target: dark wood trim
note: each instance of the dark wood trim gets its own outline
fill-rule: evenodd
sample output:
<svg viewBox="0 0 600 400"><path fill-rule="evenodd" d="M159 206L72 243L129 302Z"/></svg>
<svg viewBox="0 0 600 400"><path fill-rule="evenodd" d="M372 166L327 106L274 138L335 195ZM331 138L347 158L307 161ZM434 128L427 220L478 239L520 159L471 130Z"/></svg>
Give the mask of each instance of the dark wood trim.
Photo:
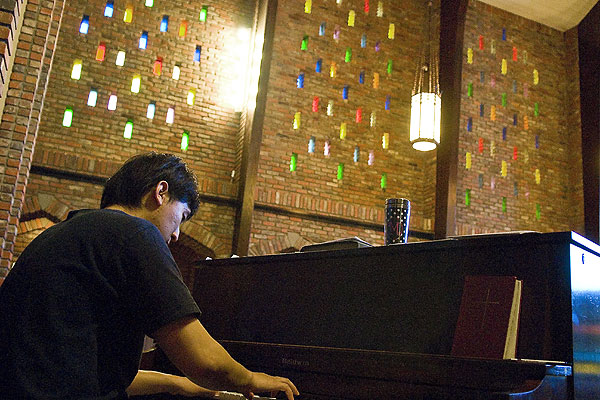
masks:
<svg viewBox="0 0 600 400"><path fill-rule="evenodd" d="M437 150L436 190L436 199L434 233L436 240L455 235L456 194L458 162L458 155L461 91L461 82L463 55L463 45L464 29L468 0L441 0L440 17L440 64L439 68L440 78L440 87L442 94L441 142Z"/></svg>
<svg viewBox="0 0 600 400"><path fill-rule="evenodd" d="M299 209L295 209L272 205L267 203L253 203L253 209L259 211L267 212L279 215L300 218L304 220L314 221L352 227L360 227L383 232L383 225L377 223L346 218L337 216L312 213ZM92 184L100 186L104 186L107 178L101 176L84 174L38 165L32 165L30 173L35 175L52 177L57 179L61 179ZM226 206L239 209L239 202L237 198L204 194L200 194L200 201L207 203ZM433 240L433 234L429 232L409 230L409 236L420 239ZM45 215L32 214L28 215L23 221L33 219L44 216L56 222L53 218L42 211L39 211Z"/></svg>
<svg viewBox="0 0 600 400"><path fill-rule="evenodd" d="M96 175L84 174L35 164L31 166L30 173L39 176L44 176L78 182L82 182L100 186L104 186L108 178ZM238 202L236 198L212 195L200 193L200 201L212 204L229 206L235 208L238 206Z"/></svg>
<svg viewBox="0 0 600 400"><path fill-rule="evenodd" d="M271 205L271 204L257 202L255 205L255 211L262 211L285 216L300 218L303 220L315 221L317 222L334 224L351 227L359 227L377 231L381 231L383 236L383 224L365 221L354 220L354 219L322 214L312 213L299 209L294 209ZM433 234L429 232L419 231L409 229L409 236L420 239L431 240L433 239Z"/></svg>
<svg viewBox="0 0 600 400"><path fill-rule="evenodd" d="M108 178L101 176L89 174L85 174L77 172L59 169L40 165L32 164L30 168L30 173L36 175L53 177L59 179L64 179L72 181L82 182L91 184L104 186Z"/></svg>
<svg viewBox="0 0 600 400"><path fill-rule="evenodd" d="M600 238L600 201L599 197L600 191L600 76L600 2L588 14L578 26L579 48L580 92L580 102L582 133L582 157L583 179L584 211L585 237L598 243Z"/></svg>
<svg viewBox="0 0 600 400"><path fill-rule="evenodd" d="M243 144L238 197L238 207L234 224L232 247L232 252L241 256L247 255L249 246L253 212L254 208L254 191L259 160L263 126L264 121L272 52L277 9L277 0L259 0L256 27L256 35L264 36L264 43L262 51L262 58L255 111L249 110L247 117Z"/></svg>
<svg viewBox="0 0 600 400"><path fill-rule="evenodd" d="M49 213L44 210L37 210L33 212L26 214L22 214L19 219L19 223L25 222L33 220L40 218L46 218L54 223L58 223L62 221L61 220L53 215Z"/></svg>

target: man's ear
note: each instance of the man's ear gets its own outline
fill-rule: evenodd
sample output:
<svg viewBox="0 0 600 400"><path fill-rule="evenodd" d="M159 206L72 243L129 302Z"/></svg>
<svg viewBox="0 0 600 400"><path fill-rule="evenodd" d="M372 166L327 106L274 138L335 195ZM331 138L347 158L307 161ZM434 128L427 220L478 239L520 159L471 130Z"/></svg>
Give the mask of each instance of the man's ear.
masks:
<svg viewBox="0 0 600 400"><path fill-rule="evenodd" d="M153 191L153 196L155 200L159 206L167 202L169 198L168 189L168 182L164 181L160 181L155 187Z"/></svg>

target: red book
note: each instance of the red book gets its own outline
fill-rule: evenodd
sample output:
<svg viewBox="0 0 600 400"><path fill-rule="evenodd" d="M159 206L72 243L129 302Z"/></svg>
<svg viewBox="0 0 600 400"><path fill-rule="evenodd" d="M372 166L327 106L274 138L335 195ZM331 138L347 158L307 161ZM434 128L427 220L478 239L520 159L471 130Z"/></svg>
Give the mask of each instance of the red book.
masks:
<svg viewBox="0 0 600 400"><path fill-rule="evenodd" d="M522 282L513 276L466 276L459 314L454 336L451 355L458 357L468 357L498 359L504 359L515 358L516 354L517 335L521 300L521 292Z"/></svg>

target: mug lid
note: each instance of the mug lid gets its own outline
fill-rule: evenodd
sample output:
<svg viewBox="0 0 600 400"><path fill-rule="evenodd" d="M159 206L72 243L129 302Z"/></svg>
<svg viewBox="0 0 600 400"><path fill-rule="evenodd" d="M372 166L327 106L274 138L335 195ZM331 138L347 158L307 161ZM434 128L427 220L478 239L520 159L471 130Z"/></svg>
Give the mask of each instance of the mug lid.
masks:
<svg viewBox="0 0 600 400"><path fill-rule="evenodd" d="M402 207L410 206L410 202L408 199L404 198L390 198L386 199L386 205L387 205L404 206Z"/></svg>

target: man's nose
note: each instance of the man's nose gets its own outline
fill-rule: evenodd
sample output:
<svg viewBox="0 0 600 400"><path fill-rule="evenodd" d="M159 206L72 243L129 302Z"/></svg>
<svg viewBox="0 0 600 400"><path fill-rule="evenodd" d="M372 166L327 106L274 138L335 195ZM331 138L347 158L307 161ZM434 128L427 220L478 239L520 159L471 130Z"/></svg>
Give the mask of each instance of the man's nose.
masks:
<svg viewBox="0 0 600 400"><path fill-rule="evenodd" d="M177 228L171 235L170 241L175 242L177 241L180 233L180 230L179 225Z"/></svg>

